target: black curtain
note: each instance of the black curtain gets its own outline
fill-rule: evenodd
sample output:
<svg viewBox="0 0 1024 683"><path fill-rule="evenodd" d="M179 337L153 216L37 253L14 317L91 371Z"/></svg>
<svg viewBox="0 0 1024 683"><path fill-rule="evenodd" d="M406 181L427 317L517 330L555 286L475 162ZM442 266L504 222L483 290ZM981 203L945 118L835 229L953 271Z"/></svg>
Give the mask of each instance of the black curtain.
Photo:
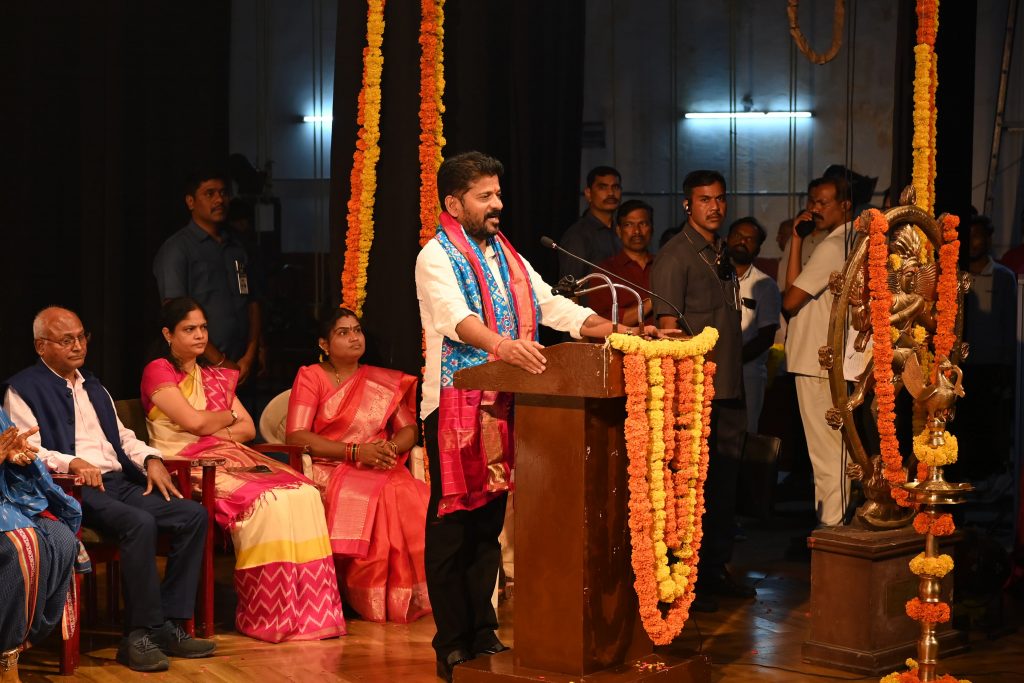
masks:
<svg viewBox="0 0 1024 683"><path fill-rule="evenodd" d="M504 162L502 231L549 281L558 272L554 256L539 246L539 238L577 219L582 103L584 4L582 0L555 3L530 0L521 3L451 2L445 4L445 157L476 148ZM413 275L418 245L418 122L419 88L418 3L408 0L393 0L386 5L382 91L381 154L375 215L375 240L371 251L364 321L369 337L367 360L416 374L422 362L419 319ZM339 5L331 175L332 289L340 299L340 275L344 251L345 214L356 129L354 107L361 80L361 51L365 43L365 2L352 2Z"/></svg>
<svg viewBox="0 0 1024 683"><path fill-rule="evenodd" d="M1 224L6 247L0 282L7 307L0 319L0 379L35 361L30 322L38 309L55 303L75 309L93 335L87 366L99 375L117 399L137 396L145 350L157 335L158 298L151 262L162 241L187 221L182 186L186 171L200 159L227 157L229 3L225 1L181 0L169 3L105 0L67 3L2 3L0 10L0 87L5 94L0 110L3 154Z"/></svg>

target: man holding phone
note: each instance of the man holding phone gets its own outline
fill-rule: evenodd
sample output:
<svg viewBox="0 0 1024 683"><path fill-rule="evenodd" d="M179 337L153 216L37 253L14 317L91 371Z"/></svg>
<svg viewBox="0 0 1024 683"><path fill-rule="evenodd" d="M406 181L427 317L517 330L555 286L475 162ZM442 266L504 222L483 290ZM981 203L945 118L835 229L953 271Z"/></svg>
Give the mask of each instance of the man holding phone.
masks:
<svg viewBox="0 0 1024 683"><path fill-rule="evenodd" d="M788 286L784 289L782 305L784 315L789 321L786 343L787 368L794 374L800 411L814 474L816 510L820 525L830 526L842 523L848 496L848 485L842 469L840 432L832 429L825 423L825 409L832 405L826 371L819 364L818 349L826 343L828 324L833 298L828 286L831 273L843 270L854 232L850 222L851 204L849 187L844 178L817 178L808 185L808 207L794 218L794 229L788 261L779 265L785 269ZM802 263L801 254L804 239L819 232L825 235L806 264Z"/></svg>

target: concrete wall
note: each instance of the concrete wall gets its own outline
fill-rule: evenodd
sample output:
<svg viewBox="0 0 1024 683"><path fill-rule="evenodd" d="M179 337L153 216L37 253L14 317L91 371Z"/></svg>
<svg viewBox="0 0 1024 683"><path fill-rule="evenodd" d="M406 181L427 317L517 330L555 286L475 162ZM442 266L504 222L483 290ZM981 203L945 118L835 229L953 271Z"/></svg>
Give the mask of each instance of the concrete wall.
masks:
<svg viewBox="0 0 1024 683"><path fill-rule="evenodd" d="M855 29L852 46L844 29L843 45L835 60L818 67L794 50L783 1L748 0L702 3L667 0L588 0L586 11L586 53L584 121L605 126L604 146L583 149L579 189L588 168L607 162L622 171L625 194L644 198L654 206L658 233L682 220L679 192L684 174L698 168L717 168L728 177L731 196L729 216L756 215L770 230L801 207L806 183L832 163L844 163L862 173L879 177L877 192L889 186L896 12L892 0L860 0L847 4L847 27ZM282 248L294 252L326 252L331 125L301 123L301 115L332 112L333 64L337 0L232 0L231 147L262 167L273 161L274 194L282 199ZM979 1L973 174L974 204L982 210L1009 0ZM994 190L997 253L1019 240L1020 163L1024 146L1024 39L1016 40L1005 121L1018 129L1004 132ZM812 111L815 117L790 124L785 121L739 122L683 120L685 111L791 109ZM801 27L813 47L823 53L831 42L832 2L801 2ZM772 240L764 246L764 256L778 255ZM955 125L939 113L939 125ZM851 82L856 96L848 99Z"/></svg>
<svg viewBox="0 0 1024 683"><path fill-rule="evenodd" d="M606 147L584 149L581 178L591 166L609 162L622 172L625 194L639 194L655 206L657 232L682 221L679 192L684 174L699 167L722 170L730 184L730 216L755 215L771 229L796 211L807 182L833 163L843 163L862 173L879 177L879 192L889 185L895 20L894 4L886 0L858 0L856 22L856 49L851 51L844 31L843 46L834 61L817 67L793 50L784 3L749 0L713 3L680 3L664 0L636 3L620 0L593 0L588 3L584 120L603 121L607 129ZM736 121L731 132L729 121L683 120L683 114L692 111L729 111L731 99L734 110L791 110L791 77L795 83L794 110L812 110L814 118L795 121ZM831 43L832 3L805 3L799 21L813 48L824 53ZM848 104L846 94L851 76L858 95ZM764 256L777 255L777 247L770 240L764 246ZM853 151L847 156L848 122Z"/></svg>
<svg viewBox="0 0 1024 683"><path fill-rule="evenodd" d="M854 27L853 44L844 30L842 49L834 60L819 67L793 51L784 2L749 0L709 3L677 2L670 0L588 0L584 121L602 123L606 131L605 146L583 149L580 189L587 169L606 162L621 170L625 194L641 196L655 206L657 232L683 220L678 193L685 173L698 168L715 168L727 175L731 197L729 216L756 215L770 230L800 207L806 183L832 163L844 163L861 173L879 177L876 192L890 185L893 80L894 76L895 4L889 0L848 1L846 18ZM982 211L1009 0L980 0L979 5L973 178L974 204ZM1020 239L1020 169L1024 140L1024 39L1017 37L1006 107L1006 124L1020 129L1004 131L991 214L997 226L996 253ZM684 112L744 110L745 104L756 110L789 110L791 94L795 110L812 110L814 118L797 121L793 128L785 121L737 122L731 131L729 122L683 120ZM800 26L816 51L825 52L831 42L832 2L801 2ZM764 256L777 256L777 247L769 241L764 246ZM939 114L939 126L956 124ZM847 101L851 84L856 96Z"/></svg>
<svg viewBox="0 0 1024 683"><path fill-rule="evenodd" d="M981 212L988 211L996 227L993 249L997 256L1002 255L1008 248L1021 242L1021 211L1024 207L1024 188L1021 184L1021 160L1024 155L1024 26L1024 12L1019 7L1016 19L1015 36L1005 104L1004 127L998 152L999 160L991 191L994 200L988 209L985 205L985 191L992 148L995 113L1010 0L981 0L978 4L978 15L975 84L974 162L972 166L972 204ZM939 111L939 126L943 125L942 111ZM939 158L939 173L943 163Z"/></svg>

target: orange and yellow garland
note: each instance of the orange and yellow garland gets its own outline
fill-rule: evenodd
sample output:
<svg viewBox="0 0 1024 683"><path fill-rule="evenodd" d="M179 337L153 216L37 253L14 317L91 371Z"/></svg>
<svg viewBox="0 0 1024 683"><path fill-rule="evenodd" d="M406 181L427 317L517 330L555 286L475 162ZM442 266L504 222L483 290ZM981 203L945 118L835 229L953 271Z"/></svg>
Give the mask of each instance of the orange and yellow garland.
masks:
<svg viewBox="0 0 1024 683"><path fill-rule="evenodd" d="M436 175L443 158L441 151L444 146L442 115L444 111L443 96L445 85L443 69L444 16L443 11L444 0L422 0L421 7L422 15L419 42L421 47L420 68L420 92L421 102L419 111L420 131L419 157L420 171L420 225L419 242L421 247L435 236L439 211L436 182Z"/></svg>
<svg viewBox="0 0 1024 683"><path fill-rule="evenodd" d="M877 210L869 214L868 286L871 293L871 317L874 342L874 371L884 477L890 482L893 499L902 506L909 506L909 492L902 486L906 479L895 431L895 388L892 383L893 341L889 324L892 296L887 287L887 239L888 221ZM913 160L913 182L917 205L929 214L933 212L935 200L937 110L935 104L937 84L937 57L934 48L938 27L938 0L917 0L918 27L915 54ZM960 249L957 229L959 221L955 216L944 215L939 218L941 237L939 252L939 274L933 361L930 370L931 382L937 382L940 361L949 357L956 342L955 328L959 291L957 263ZM913 448L918 464L917 478L919 482L927 479L931 467L942 467L957 461L957 440L945 431L942 445L934 446L931 433L920 422L921 412L915 404L915 434ZM919 534L939 537L951 535L956 529L951 516L931 508L914 516L913 527ZM913 598L905 606L907 616L926 624L946 623L950 617L950 605L941 601L934 602ZM947 555L930 556L926 551L910 561L911 573L933 581L947 575L953 568L953 559ZM892 673L881 679L881 683L920 683L918 663L907 660L908 671ZM934 679L939 683L957 683L957 679L948 674ZM918 342L927 356L924 338ZM931 259L931 251L921 259Z"/></svg>
<svg viewBox="0 0 1024 683"><path fill-rule="evenodd" d="M707 477L711 405L715 365L704 358L717 341L718 332L707 327L699 335L687 341L665 340L650 341L634 336L613 333L607 340L612 347L623 352L626 396L625 434L629 477L629 521L632 545L631 557L641 618L645 629L655 644L669 644L681 631L689 614L697 572L698 552L702 541L701 520L704 510L703 484Z"/></svg>
<svg viewBox="0 0 1024 683"><path fill-rule="evenodd" d="M895 428L895 387L893 383L893 336L890 325L893 296L888 287L888 221L881 212L873 209L867 212L868 228L868 284L872 325L875 390L878 413L877 419L884 476L889 483L892 497L901 506L910 506L909 493L902 485L907 481ZM957 255L959 248L956 229L957 218L944 215L940 220L942 233L936 331L934 339L936 359L947 358L955 341L954 328L957 310ZM932 446L929 432L923 431L914 438L914 451L918 464L917 480L922 481L927 475L928 467L940 467L956 462L958 441L946 432L944 446ZM914 520L914 527L920 534L950 535L954 529L951 516L934 513L919 513ZM948 607L945 603L927 604L915 599L907 603L906 613L915 620L941 623L948 619ZM932 574L933 564L911 563L914 574ZM938 371L938 362L933 364L933 374ZM900 678L901 682L917 680L913 678Z"/></svg>
<svg viewBox="0 0 1024 683"><path fill-rule="evenodd" d="M350 177L351 195L347 205L347 225L345 259L341 279L343 305L361 316L366 296L366 276L369 254L373 239L374 229L373 213L376 189L376 169L380 156L379 140L380 136L381 80L383 64L382 44L385 25L384 18L385 0L369 0L367 20L367 45L363 51L363 73L361 90L358 97L357 122L359 129Z"/></svg>
<svg viewBox="0 0 1024 683"><path fill-rule="evenodd" d="M906 659L906 665L909 670L904 672L895 672L887 675L881 679L880 683L920 683L920 679L918 675L918 663L912 659ZM947 674L933 679L934 683L971 683L964 679L958 679Z"/></svg>
<svg viewBox="0 0 1024 683"><path fill-rule="evenodd" d="M867 213L868 221L868 255L867 264L873 346L873 373L877 406L877 422L883 466L883 475L890 485L891 495L900 506L909 506L908 494L901 486L908 480L903 466L895 424L895 393L892 364L894 354L890 329L890 315L894 297L888 287L888 275L887 266L889 261L887 233L889 228L888 221L881 212L871 208Z"/></svg>
<svg viewBox="0 0 1024 683"><path fill-rule="evenodd" d="M918 26L917 33L917 44L914 49L915 57L915 77L913 87L913 97L914 101L912 150L913 158L912 183L916 193L916 204L930 215L934 209L934 183L936 175L936 146L937 112L935 101L937 86L937 56L934 49L938 28L938 0L918 0L917 5Z"/></svg>

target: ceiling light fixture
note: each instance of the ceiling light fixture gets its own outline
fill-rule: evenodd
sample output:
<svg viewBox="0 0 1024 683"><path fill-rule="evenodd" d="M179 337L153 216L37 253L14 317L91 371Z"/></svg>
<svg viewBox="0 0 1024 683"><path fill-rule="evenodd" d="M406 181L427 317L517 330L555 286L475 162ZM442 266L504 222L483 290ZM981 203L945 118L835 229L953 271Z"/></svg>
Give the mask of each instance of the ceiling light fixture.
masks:
<svg viewBox="0 0 1024 683"><path fill-rule="evenodd" d="M765 112L748 111L744 112L689 112L684 114L684 118L689 119L749 119L762 120L771 118L778 119L812 118L812 112L806 111L771 111Z"/></svg>

